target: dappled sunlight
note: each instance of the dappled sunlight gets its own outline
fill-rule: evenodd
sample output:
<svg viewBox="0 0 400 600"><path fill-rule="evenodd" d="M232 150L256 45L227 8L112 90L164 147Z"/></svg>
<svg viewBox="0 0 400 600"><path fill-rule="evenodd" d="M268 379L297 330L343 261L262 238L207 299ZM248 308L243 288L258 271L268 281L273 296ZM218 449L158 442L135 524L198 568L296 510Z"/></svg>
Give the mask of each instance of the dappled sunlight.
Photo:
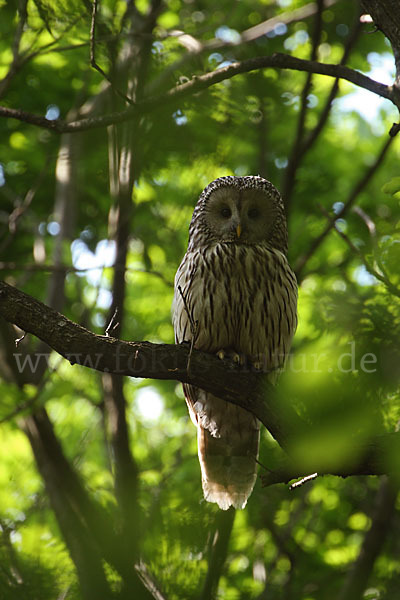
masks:
<svg viewBox="0 0 400 600"><path fill-rule="evenodd" d="M400 372L400 148L396 126L398 112L392 88L396 70L390 40L400 14L359 23L357 3L303 0L249 1L173 0L169 2L110 0L2 3L0 47L0 313L0 386L0 600L91 600L151 597L169 600L315 600L396 599L400 574L398 552L400 499L395 475L400 471ZM222 510L204 499L195 428L189 416L181 381L204 382L199 356L190 352L186 365L171 363L183 348L140 346L141 342L174 344L171 310L175 274L188 245L189 226L199 194L213 179L224 176L261 175L279 189L285 202L289 236L288 258L299 284L298 329L274 390L255 369L222 363L226 379L209 376L209 386L239 399L232 377L243 386L247 409L266 408L266 427L261 428L257 482L244 510ZM248 300L246 324L267 315L273 321L272 335L285 336L287 303L285 283L267 269L254 273L245 260L246 278L254 296ZM148 368L154 380L97 370L105 353L94 351L94 339L111 353L119 343L116 338L140 344L125 346L135 361L144 348L151 348ZM217 337L226 323L212 317L217 299L233 317L244 308L230 291L244 283L234 263L226 286L208 293L209 330ZM190 334L201 340L200 315L190 319ZM279 308L270 302L271 279L281 292ZM261 315L254 310L261 287L266 290ZM27 294L10 303L8 292L12 287ZM388 0L371 4L371 12L389 6ZM277 219L272 210L264 229ZM160 349L168 359L156 363ZM296 424L285 418L285 405ZM67 318L77 326L67 331ZM246 431L238 431L242 446ZM79 363L71 351L80 350Z"/></svg>
<svg viewBox="0 0 400 600"><path fill-rule="evenodd" d="M152 388L142 388L136 393L135 397L138 413L140 417L149 422L157 421L163 412L164 404L162 397Z"/></svg>

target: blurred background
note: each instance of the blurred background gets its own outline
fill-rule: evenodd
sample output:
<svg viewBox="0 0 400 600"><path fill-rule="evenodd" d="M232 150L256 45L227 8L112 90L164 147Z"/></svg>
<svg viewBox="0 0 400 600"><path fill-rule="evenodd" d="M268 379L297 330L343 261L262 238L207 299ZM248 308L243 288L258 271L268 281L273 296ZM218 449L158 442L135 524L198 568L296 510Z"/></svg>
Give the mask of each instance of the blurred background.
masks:
<svg viewBox="0 0 400 600"><path fill-rule="evenodd" d="M237 75L205 90L172 100L148 102L178 85L237 61L283 52L303 59L345 64L389 85L395 74L391 45L371 23L361 23L358 1L252 0L212 2L208 0L101 0L98 5L87 0L22 0L0 3L0 92L2 105L46 118L48 123L30 124L27 119L0 118L0 277L95 332L103 334L117 308L115 337L173 344L170 316L174 274L186 249L189 221L199 193L212 179L224 175L260 175L272 181L284 194L289 226L289 258L299 281L299 325L288 364L280 380L281 391L303 416L321 425L319 437L298 445L303 457L353 461L352 443L396 430L399 419L400 333L400 210L399 141L388 133L399 114L390 102L347 82L301 72L270 68ZM1 320L0 381L0 598L70 600L97 598L341 600L395 598L400 582L400 523L396 484L385 477L321 477L291 491L284 483L263 488L259 480L245 510L225 513L203 501L194 427L188 417L181 387L177 382L120 378L71 365L29 334L15 349L14 339L23 334ZM266 430L262 431L260 474L278 466L282 452ZM54 133L47 124L60 118L66 121L94 120L77 132ZM135 103L138 107L130 121L102 124L94 119L123 111ZM388 457L397 466L398 456Z"/></svg>

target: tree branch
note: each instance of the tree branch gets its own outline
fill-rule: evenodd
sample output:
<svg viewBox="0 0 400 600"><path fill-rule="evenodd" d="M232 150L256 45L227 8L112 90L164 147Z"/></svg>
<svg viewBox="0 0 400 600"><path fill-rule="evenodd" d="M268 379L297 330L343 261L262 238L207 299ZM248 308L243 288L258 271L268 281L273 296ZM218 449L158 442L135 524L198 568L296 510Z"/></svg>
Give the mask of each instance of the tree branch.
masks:
<svg viewBox="0 0 400 600"><path fill-rule="evenodd" d="M170 89L167 93L154 97L149 97L122 111L103 115L99 117L84 118L77 121L66 122L59 119L51 121L39 115L8 107L0 106L0 117L12 118L50 130L57 133L82 131L97 128L106 127L112 124L124 122L132 119L138 115L142 115L150 112L159 106L174 103L190 95L197 93L223 81L244 73L266 68L288 69L323 75L343 79L389 100L400 110L400 98L399 93L395 86L385 85L370 78L360 72L340 64L327 64L309 60L300 59L296 57L280 53L276 53L270 56L257 57L234 63L200 76L195 76L189 81Z"/></svg>
<svg viewBox="0 0 400 600"><path fill-rule="evenodd" d="M182 31L174 30L166 33L166 37L171 36L176 37L180 44L185 47L188 51L185 55L179 58L166 68L151 82L147 88L148 91L155 91L167 87L167 83L176 72L181 72L186 64L190 61L196 60L202 53L218 51L233 47L237 48L244 44L253 42L273 31L278 24L284 24L289 25L295 22L304 20L314 15L317 10L317 6L316 2L310 2L304 6L281 13L247 29L241 32L239 41L233 42L221 39L216 37L202 42L198 39ZM325 0L325 9L335 4L339 0Z"/></svg>
<svg viewBox="0 0 400 600"><path fill-rule="evenodd" d="M297 130L297 134L293 144L293 148L285 174L282 189L282 194L284 199L287 214L289 213L297 172L305 157L317 140L323 129L331 112L333 100L338 95L340 79L336 78L333 84L323 107L320 113L317 124L312 130L307 133L305 127L305 117L307 106L307 99L309 92L311 81L311 73L309 73L302 95L302 103ZM359 16L359 11L357 5L355 8L356 15L354 24L347 41L339 65L345 65L355 42L361 30L361 24ZM314 37L312 58L310 59L315 60L318 42L315 32ZM320 27L319 23L319 27L315 27L317 33ZM326 9L326 3L324 5Z"/></svg>
<svg viewBox="0 0 400 600"><path fill-rule="evenodd" d="M23 0L18 7L19 18L17 22L14 38L12 45L12 52L13 58L6 75L0 82L0 98L4 95L8 88L12 79L18 71L22 63L20 52L21 41L27 19L27 0Z"/></svg>
<svg viewBox="0 0 400 600"><path fill-rule="evenodd" d="M215 529L210 544L208 560L208 567L206 576L200 598L200 600L214 600L217 596L218 584L222 574L228 551L230 539L233 527L236 512L232 507L226 511L220 511L216 514L215 525Z"/></svg>
<svg viewBox="0 0 400 600"><path fill-rule="evenodd" d="M189 345L154 344L149 342L128 342L90 332L39 301L5 283L0 281L0 314L4 319L37 336L72 364L79 364L99 371L136 377L178 381L199 387L248 410L258 417L289 456L274 478L274 482L285 481L308 473L333 474L338 476L389 474L395 471L394 457L400 455L400 433L391 433L360 441L355 438L351 452L337 464L331 461L327 464L317 456L304 460L296 455L297 443L311 440L321 429L308 423L280 396L279 391L266 381L264 374L238 366L227 360L222 361L212 355L195 350L191 354L190 371L187 367L190 351ZM46 355L38 355L35 361L17 361L20 369L34 368L37 360L46 360ZM22 355L17 353L13 356L17 359Z"/></svg>
<svg viewBox="0 0 400 600"><path fill-rule="evenodd" d="M287 445L291 435L306 425L288 405L285 410L288 421L283 429L279 421L282 417L283 407L279 405L273 386L267 383L261 373L249 370L244 370L227 360L222 361L212 355L195 350L192 352L191 369L187 372L187 367L190 350L189 345L155 344L148 342L128 342L107 336L97 335L80 326L41 302L3 282L0 282L0 316L24 330L37 336L72 364L79 364L106 373L114 373L134 377L181 381L200 387L253 412L264 423L283 446ZM264 401L267 390L269 399L267 407ZM25 360L24 368L30 368Z"/></svg>
<svg viewBox="0 0 400 600"><path fill-rule="evenodd" d="M132 105L133 101L125 94L115 86L109 76L100 66L97 62L96 57L96 18L98 7L98 0L93 0L90 33L90 63L91 67L98 71L111 86L114 92L120 96L128 105Z"/></svg>
<svg viewBox="0 0 400 600"><path fill-rule="evenodd" d="M297 169L301 161L303 154L301 150L305 133L306 123L306 119L308 108L308 97L310 93L312 82L312 72L308 72L300 97L300 107L295 137L293 142L288 164L283 183L282 196L284 200L286 214L288 215L291 202L291 198L295 183ZM324 0L317 0L317 11L314 26L314 30L312 38L311 61L315 61L322 34L322 16L324 9Z"/></svg>
<svg viewBox="0 0 400 600"><path fill-rule="evenodd" d="M389 292L400 299L400 288L391 282L386 273L378 271L368 260L364 254L352 241L344 232L339 229L339 228L336 222L333 228L336 232L346 243L354 254L359 257L369 273L379 281L383 283ZM329 217L329 215L324 210L324 214Z"/></svg>
<svg viewBox="0 0 400 600"><path fill-rule="evenodd" d="M144 586L137 574L132 568L131 556L124 551L109 515L99 503L92 499L82 484L79 477L66 458L59 441L55 435L54 429L45 409L43 407L39 412L25 419L23 427L31 444L39 470L45 482L58 521L79 574L84 599L93 600L100 598L110 599L112 594L108 592L108 582L103 572L105 560L116 569L123 579L126 586L144 600L151 600L152 596Z"/></svg>
<svg viewBox="0 0 400 600"><path fill-rule="evenodd" d="M95 505L90 501L77 476L64 456L62 449L57 439L45 409L41 409L35 416L29 416L22 422L22 428L25 432L31 445L39 471L44 479L50 500L69 552L77 570L83 598L87 600L96 600L100 595L110 600L111 594L103 569L102 559L97 541L87 520L88 513L93 521ZM95 531L102 532L101 527L96 526Z"/></svg>
<svg viewBox="0 0 400 600"><path fill-rule="evenodd" d="M139 174L135 172L136 163L133 152L136 129L135 120L119 131L116 126L109 129L109 156L113 158L109 161L110 177L110 190L113 201L110 211L109 226L116 244L116 257L113 271L112 294L112 301L109 311L109 320L110 326L117 314L116 322L108 334L119 338L123 329L124 313L124 302L126 291L126 279L125 274L133 211L132 191L134 179L138 179ZM126 402L123 377L116 374L104 373L102 379L104 399L105 418L110 446L112 450L110 458L113 467L116 495L122 517L121 542L127 555L138 556L138 538L136 534L138 519L141 519L141 512L138 501L138 468L131 450L129 428L126 416ZM123 89L133 89L136 78L136 68L132 74L129 69L121 69L119 79L124 85Z"/></svg>
<svg viewBox="0 0 400 600"><path fill-rule="evenodd" d="M323 230L311 243L307 252L300 256L295 265L295 271L297 279L300 282L304 277L303 273L305 266L331 231L335 226L337 220L344 217L354 204L357 198L362 191L368 184L371 179L375 174L382 163L393 141L393 136L386 139L373 164L369 166L359 180L355 184L342 208L336 214L332 215L329 221L326 225Z"/></svg>

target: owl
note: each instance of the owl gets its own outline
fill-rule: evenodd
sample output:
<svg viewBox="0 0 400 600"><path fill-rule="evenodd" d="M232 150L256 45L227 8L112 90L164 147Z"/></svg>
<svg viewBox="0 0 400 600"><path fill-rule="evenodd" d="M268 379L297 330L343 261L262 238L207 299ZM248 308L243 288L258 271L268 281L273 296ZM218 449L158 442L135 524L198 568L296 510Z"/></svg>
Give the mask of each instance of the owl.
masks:
<svg viewBox="0 0 400 600"><path fill-rule="evenodd" d="M282 199L277 189L268 181L258 176L224 176L210 183L201 194L195 207L189 229L189 238L187 251L176 273L173 309L173 321L176 343L190 342L193 347L267 372L267 377L274 383L285 362L297 324L297 281L287 261L287 227ZM184 384L183 388L191 419L197 428L198 450L204 496L207 501L217 503L221 509L244 508L255 484L260 432L260 422L250 412L191 385Z"/></svg>

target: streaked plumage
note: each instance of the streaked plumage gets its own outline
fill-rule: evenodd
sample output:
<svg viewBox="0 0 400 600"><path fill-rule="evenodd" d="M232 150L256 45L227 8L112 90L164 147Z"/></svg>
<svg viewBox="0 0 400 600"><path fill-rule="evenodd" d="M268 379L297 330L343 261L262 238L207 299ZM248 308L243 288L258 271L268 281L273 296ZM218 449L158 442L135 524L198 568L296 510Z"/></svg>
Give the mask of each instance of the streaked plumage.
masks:
<svg viewBox="0 0 400 600"><path fill-rule="evenodd" d="M297 283L286 259L287 243L287 230L282 200L279 193L271 183L260 177L227 177L216 179L206 187L196 205L190 226L188 249L176 274L173 320L176 342L190 341L195 333L194 347L210 353L217 353L222 350L228 354L244 356L259 367L272 372L269 377L274 381L288 354L296 323ZM260 423L251 413L192 386L184 385L184 391L191 417L198 430L198 448L205 500L218 503L221 509L244 507L255 483Z"/></svg>

